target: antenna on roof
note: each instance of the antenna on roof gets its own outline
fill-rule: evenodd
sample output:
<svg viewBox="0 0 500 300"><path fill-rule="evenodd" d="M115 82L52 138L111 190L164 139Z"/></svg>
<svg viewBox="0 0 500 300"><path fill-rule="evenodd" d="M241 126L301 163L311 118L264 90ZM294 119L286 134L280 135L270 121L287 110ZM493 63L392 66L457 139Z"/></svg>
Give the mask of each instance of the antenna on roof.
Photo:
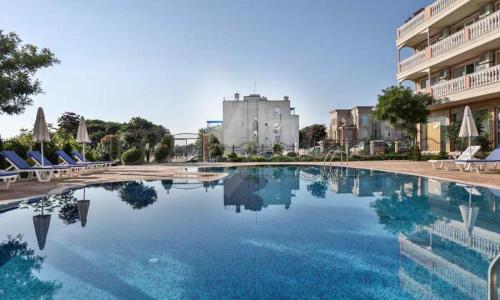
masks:
<svg viewBox="0 0 500 300"><path fill-rule="evenodd" d="M256 94L256 82L254 82L254 94Z"/></svg>

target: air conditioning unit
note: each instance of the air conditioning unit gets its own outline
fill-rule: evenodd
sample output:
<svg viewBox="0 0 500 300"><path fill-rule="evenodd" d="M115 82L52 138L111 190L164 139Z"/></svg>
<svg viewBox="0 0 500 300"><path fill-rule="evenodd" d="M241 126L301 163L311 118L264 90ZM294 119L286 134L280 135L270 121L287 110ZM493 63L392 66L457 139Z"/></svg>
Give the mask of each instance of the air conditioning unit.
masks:
<svg viewBox="0 0 500 300"><path fill-rule="evenodd" d="M480 13L479 18L482 18L493 13L495 9L493 4L488 4L482 8Z"/></svg>
<svg viewBox="0 0 500 300"><path fill-rule="evenodd" d="M493 62L494 58L494 53L492 52L488 52L481 55L479 62L481 64L488 64Z"/></svg>
<svg viewBox="0 0 500 300"><path fill-rule="evenodd" d="M439 72L439 76L438 76L440 80L448 79L449 75L449 70L447 69L443 69Z"/></svg>

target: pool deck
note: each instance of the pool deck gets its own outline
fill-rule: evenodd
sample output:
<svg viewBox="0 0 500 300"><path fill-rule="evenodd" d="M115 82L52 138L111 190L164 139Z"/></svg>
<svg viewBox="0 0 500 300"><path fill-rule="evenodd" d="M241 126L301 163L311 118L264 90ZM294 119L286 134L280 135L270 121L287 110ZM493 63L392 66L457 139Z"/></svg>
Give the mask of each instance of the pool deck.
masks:
<svg viewBox="0 0 500 300"><path fill-rule="evenodd" d="M323 166L323 163L299 162L301 163L207 163L176 165L169 164L163 165L121 166L112 167L104 171L87 174L67 179L58 180L48 183L39 183L35 181L23 181L12 184L10 189L6 191L0 191L0 206L26 199L51 194L57 194L68 188L79 187L92 184L117 181L140 180L179 179L195 179L209 181L223 178L226 174L216 173L205 173L187 172L184 167L200 167L204 166L219 167L272 165L308 165ZM452 181L500 189L500 171L496 173L488 172L483 174L456 171L434 170L429 162L400 161L357 161L348 163L348 167L369 169L429 177L435 179ZM331 166L340 166L340 163L332 163Z"/></svg>

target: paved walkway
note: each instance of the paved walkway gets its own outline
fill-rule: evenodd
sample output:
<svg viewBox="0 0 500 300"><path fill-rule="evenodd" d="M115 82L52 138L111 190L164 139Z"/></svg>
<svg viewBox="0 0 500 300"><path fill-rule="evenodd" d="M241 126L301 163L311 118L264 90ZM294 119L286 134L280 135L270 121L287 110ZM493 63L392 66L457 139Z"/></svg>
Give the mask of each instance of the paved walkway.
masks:
<svg viewBox="0 0 500 300"><path fill-rule="evenodd" d="M219 167L242 166L269 165L290 165L291 163L211 163L206 164L172 165L117 166L102 172L84 175L70 179L59 180L49 183L40 183L32 181L28 182L27 181L14 183L8 191L0 191L0 205L7 204L15 199L35 197L45 195L48 193L53 194L59 193L65 189L90 184L114 181L141 180L153 180L191 177L196 179L205 180L212 180L219 179L224 176L219 173L206 173L198 174L194 172L186 172L185 167L217 166ZM487 173L481 174L456 171L433 170L431 164L427 162L397 161L358 161L349 163L349 167L362 168L425 176L437 179L454 181L464 183L471 184L500 189L500 172L496 173ZM295 165L315 165L322 166L322 163L311 163L293 163ZM332 166L339 166L341 163L332 163Z"/></svg>

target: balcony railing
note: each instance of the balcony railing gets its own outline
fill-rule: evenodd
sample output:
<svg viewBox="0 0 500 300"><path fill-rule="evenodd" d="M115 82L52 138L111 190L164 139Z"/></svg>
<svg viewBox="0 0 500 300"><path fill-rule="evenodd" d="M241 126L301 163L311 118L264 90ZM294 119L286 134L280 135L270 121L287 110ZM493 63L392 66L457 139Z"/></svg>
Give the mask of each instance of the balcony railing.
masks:
<svg viewBox="0 0 500 300"><path fill-rule="evenodd" d="M419 51L413 55L403 60L399 63L399 68L400 72L402 72L410 69L422 63L426 60L425 51Z"/></svg>
<svg viewBox="0 0 500 300"><path fill-rule="evenodd" d="M400 27L398 31L399 37L400 38L404 37L419 25L425 20L425 11L422 11L410 20Z"/></svg>
<svg viewBox="0 0 500 300"><path fill-rule="evenodd" d="M465 90L465 81L463 77L458 78L439 83L432 86L432 95L437 98L439 98L445 95L446 95L458 92Z"/></svg>
<svg viewBox="0 0 500 300"><path fill-rule="evenodd" d="M454 3L460 0L437 0L432 4L427 7L421 12L416 15L410 20L403 25L398 29L398 38L402 38L406 36L426 20L438 14L443 11L447 8Z"/></svg>
<svg viewBox="0 0 500 300"><path fill-rule="evenodd" d="M483 36L495 30L500 29L500 11L498 11L465 28L461 31L455 33L441 40L422 51L420 51L405 59L399 63L399 70L402 72L410 69L421 64L430 59L454 50L459 46L466 44L468 42ZM428 51L428 55L424 54Z"/></svg>
<svg viewBox="0 0 500 300"><path fill-rule="evenodd" d="M458 1L459 0L439 0L430 5L430 15L431 17L434 16L440 12L444 10L449 6L454 3Z"/></svg>
<svg viewBox="0 0 500 300"><path fill-rule="evenodd" d="M465 37L464 31L459 31L442 40L437 42L429 47L431 47L431 53L432 57L434 57L446 52L458 46L459 45L463 44L464 40L464 35Z"/></svg>
<svg viewBox="0 0 500 300"><path fill-rule="evenodd" d="M435 98L439 98L459 92L483 86L500 82L500 64L468 75L446 81L441 82L432 86L430 90L432 94Z"/></svg>
<svg viewBox="0 0 500 300"><path fill-rule="evenodd" d="M475 23L468 26L469 34L468 32L469 36L470 39L474 39L500 27L500 11L498 11L482 19Z"/></svg>
<svg viewBox="0 0 500 300"><path fill-rule="evenodd" d="M496 66L488 68L487 69L470 74L470 88L474 88L494 83L499 82L500 82L500 65L496 65Z"/></svg>

